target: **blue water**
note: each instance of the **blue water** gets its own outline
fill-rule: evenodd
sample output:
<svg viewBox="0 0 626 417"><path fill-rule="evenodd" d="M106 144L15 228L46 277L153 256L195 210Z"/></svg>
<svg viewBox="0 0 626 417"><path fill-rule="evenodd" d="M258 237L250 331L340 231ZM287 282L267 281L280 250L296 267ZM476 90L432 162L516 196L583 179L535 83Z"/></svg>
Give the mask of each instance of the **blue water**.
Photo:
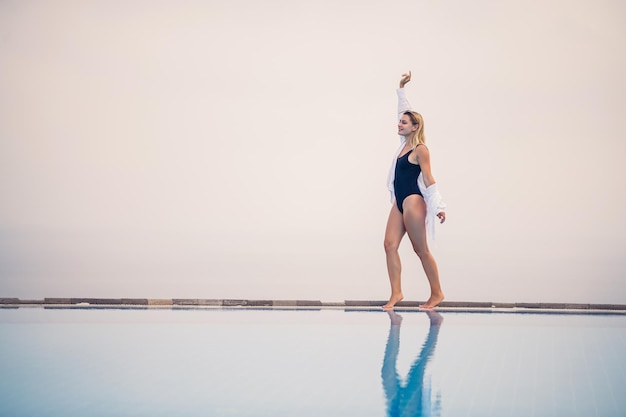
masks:
<svg viewBox="0 0 626 417"><path fill-rule="evenodd" d="M603 315L398 312L326 310L187 310L167 309L149 310L20 308L0 310L0 416L461 416L626 416L626 397L622 394L626 383L626 315Z"/></svg>

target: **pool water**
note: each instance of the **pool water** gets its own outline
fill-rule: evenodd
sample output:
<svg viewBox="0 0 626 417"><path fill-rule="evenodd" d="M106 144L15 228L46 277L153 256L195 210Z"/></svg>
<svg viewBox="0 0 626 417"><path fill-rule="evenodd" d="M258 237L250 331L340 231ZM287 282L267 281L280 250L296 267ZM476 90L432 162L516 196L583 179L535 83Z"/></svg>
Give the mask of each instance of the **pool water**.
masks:
<svg viewBox="0 0 626 417"><path fill-rule="evenodd" d="M626 416L626 360L626 315L485 313L408 311L393 313L336 309L307 310L247 309L88 309L0 308L0 416L442 416Z"/></svg>

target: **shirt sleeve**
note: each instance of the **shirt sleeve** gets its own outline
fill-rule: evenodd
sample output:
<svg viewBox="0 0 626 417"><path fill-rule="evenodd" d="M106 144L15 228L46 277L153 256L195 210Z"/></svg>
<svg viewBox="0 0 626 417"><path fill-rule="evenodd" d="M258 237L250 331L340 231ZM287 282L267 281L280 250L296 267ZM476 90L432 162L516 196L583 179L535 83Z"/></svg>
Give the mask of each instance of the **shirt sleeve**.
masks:
<svg viewBox="0 0 626 417"><path fill-rule="evenodd" d="M406 140L404 136L399 135L400 143L399 147L396 151L388 174L387 181L387 186L390 193L390 199L392 203L395 201L394 183L395 171L395 167L397 162L397 158L402 150L405 144L405 140ZM406 96L405 89L403 88L397 88L398 102L398 120L401 118L402 114L408 110L412 110L411 106Z"/></svg>
<svg viewBox="0 0 626 417"><path fill-rule="evenodd" d="M425 185L422 174L420 174L418 178L418 186L426 203L427 208L426 221L425 219L427 234L434 243L435 239L435 233L436 215L441 212L445 211L447 206L438 190L437 184L435 183L427 187Z"/></svg>
<svg viewBox="0 0 626 417"><path fill-rule="evenodd" d="M409 102L404 88L399 88L397 89L398 101L398 119L400 119L401 118L403 113L407 111L412 110L412 108Z"/></svg>

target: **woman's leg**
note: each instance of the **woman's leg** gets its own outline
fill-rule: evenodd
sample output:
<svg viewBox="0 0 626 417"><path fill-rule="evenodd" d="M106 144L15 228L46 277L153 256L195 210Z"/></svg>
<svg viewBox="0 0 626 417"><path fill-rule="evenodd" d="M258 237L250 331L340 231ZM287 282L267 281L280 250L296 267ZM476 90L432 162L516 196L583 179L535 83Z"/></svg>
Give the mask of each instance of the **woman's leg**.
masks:
<svg viewBox="0 0 626 417"><path fill-rule="evenodd" d="M435 260L428 247L426 235L425 219L426 215L426 205L422 197L418 195L411 195L405 199L403 207L403 214L404 224L412 244L414 250L420 259L424 270L430 285L431 293L430 297L426 303L419 306L428 309L434 307L440 303L444 298L440 283L437 265Z"/></svg>
<svg viewBox="0 0 626 417"><path fill-rule="evenodd" d="M396 303L402 300L403 296L401 288L401 263L398 251L400 243L406 231L404 225L402 214L394 203L391 209L387 223L384 241L384 247L386 255L386 260L389 278L391 286L391 295L389 301L382 307L386 309L392 309Z"/></svg>

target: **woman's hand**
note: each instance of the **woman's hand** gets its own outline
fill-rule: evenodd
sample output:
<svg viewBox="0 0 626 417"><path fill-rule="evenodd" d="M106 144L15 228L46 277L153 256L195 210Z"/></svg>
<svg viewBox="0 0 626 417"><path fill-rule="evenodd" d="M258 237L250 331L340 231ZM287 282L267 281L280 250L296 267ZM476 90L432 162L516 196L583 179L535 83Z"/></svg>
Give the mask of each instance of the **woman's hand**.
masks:
<svg viewBox="0 0 626 417"><path fill-rule="evenodd" d="M438 213L437 216L440 220L440 223L444 223L446 219L446 215L445 212L442 211Z"/></svg>
<svg viewBox="0 0 626 417"><path fill-rule="evenodd" d="M405 85L410 81L411 77L411 71L407 72L409 73L404 73L401 78L399 86L401 87L399 88L404 88Z"/></svg>

